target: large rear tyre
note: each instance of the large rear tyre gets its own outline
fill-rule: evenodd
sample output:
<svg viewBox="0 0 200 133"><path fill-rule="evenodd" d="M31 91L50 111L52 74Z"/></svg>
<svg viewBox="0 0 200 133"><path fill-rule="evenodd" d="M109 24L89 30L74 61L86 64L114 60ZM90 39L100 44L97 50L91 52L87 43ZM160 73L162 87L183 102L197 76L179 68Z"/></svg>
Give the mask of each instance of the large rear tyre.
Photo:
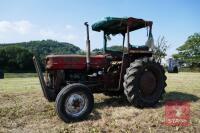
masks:
<svg viewBox="0 0 200 133"><path fill-rule="evenodd" d="M91 90L84 85L83 84L75 83L76 84L71 84L63 88L59 93L56 99L56 111L58 115L64 122L75 121L81 120L87 117L91 112L93 108L94 103L94 99Z"/></svg>
<svg viewBox="0 0 200 133"><path fill-rule="evenodd" d="M151 107L158 103L161 98L162 100L162 96L165 92L164 88L166 87L166 79L165 72L162 66L158 63L148 58L143 58L145 59L135 60L135 62L131 63L129 69L128 67L124 78L124 82L123 84L124 88L124 92L127 97L128 101L133 104L137 107L143 108L144 107Z"/></svg>

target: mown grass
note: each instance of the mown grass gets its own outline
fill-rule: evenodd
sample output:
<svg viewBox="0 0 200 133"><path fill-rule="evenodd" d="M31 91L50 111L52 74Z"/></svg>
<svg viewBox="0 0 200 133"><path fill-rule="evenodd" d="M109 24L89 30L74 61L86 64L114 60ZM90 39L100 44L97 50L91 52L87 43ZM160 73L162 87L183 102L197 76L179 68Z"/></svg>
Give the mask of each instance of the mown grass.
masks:
<svg viewBox="0 0 200 133"><path fill-rule="evenodd" d="M37 77L37 74L35 73L6 73L4 74L5 78L24 78Z"/></svg>
<svg viewBox="0 0 200 133"><path fill-rule="evenodd" d="M181 73L175 74L169 73L171 74L167 74L167 83L166 92L169 92L165 95L167 95L165 98L166 100L171 99L190 100L192 100L194 101L198 99L199 96L200 98L200 73L191 73L187 72L183 73L183 72Z"/></svg>
<svg viewBox="0 0 200 133"><path fill-rule="evenodd" d="M19 92L17 93L26 92L35 91L39 91L40 87L39 81L37 77L29 77L25 76L22 78L14 78L16 77L10 78L6 78L5 76L5 79L0 79L0 92L8 93Z"/></svg>
<svg viewBox="0 0 200 133"><path fill-rule="evenodd" d="M158 105L154 108L137 109L128 103L126 99L122 98L104 96L103 94L95 94L95 104L94 109L90 116L86 120L78 122L70 123L65 123L60 120L57 116L55 112L55 107L54 103L48 103L41 93L41 89L38 78L30 75L25 75L21 77L10 78L6 78L0 81L0 132L62 132L89 132L93 133L100 132L147 132L200 132L200 109L199 111L200 104L200 73L179 73L177 74L167 74L167 84L166 93L163 101ZM191 119L190 121L191 125L187 127L176 127L163 125L162 122L164 122L164 103L168 100L185 100L190 102L191 108Z"/></svg>

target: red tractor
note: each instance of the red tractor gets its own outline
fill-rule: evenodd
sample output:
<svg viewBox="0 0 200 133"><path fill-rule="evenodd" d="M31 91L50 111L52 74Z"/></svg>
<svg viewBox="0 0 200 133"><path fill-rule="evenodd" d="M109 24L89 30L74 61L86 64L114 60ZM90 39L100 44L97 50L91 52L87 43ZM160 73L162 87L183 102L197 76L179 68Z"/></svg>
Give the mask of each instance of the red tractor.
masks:
<svg viewBox="0 0 200 133"><path fill-rule="evenodd" d="M147 107L151 107L158 103L165 91L166 83L166 78L164 69L159 63L155 62L152 56L153 54L151 49L151 45L147 45L135 47L130 44L130 32L143 28L147 28L148 34L148 41L151 42L152 36L152 21L147 21L130 17L128 18L119 18L107 17L107 18L92 25L92 30L100 32L103 31L103 42L104 40L103 54L99 55L92 55L90 51L89 28L88 24L85 23L87 32L86 51L86 55L50 55L46 56L45 63L46 73L44 78L38 62L36 58L33 58L35 67L38 74L44 95L47 100L56 102L56 110L59 117L65 122L83 119L91 113L94 103L93 93L103 93L110 96L119 95L125 95L130 103L140 108ZM107 43L109 35L115 35L117 34L121 34L123 38L122 45L123 50L119 51L114 51L107 49ZM123 46L127 37L127 47Z"/></svg>

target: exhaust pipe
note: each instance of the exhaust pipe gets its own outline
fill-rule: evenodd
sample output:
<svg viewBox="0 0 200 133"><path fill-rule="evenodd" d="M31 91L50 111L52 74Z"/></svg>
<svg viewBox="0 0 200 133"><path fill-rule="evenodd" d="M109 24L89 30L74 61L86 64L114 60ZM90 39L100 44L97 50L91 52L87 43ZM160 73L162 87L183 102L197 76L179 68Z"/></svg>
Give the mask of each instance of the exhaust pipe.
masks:
<svg viewBox="0 0 200 133"><path fill-rule="evenodd" d="M86 47L86 58L87 70L91 69L90 68L90 46L89 33L89 27L88 22L85 22L84 24L86 27L87 34Z"/></svg>

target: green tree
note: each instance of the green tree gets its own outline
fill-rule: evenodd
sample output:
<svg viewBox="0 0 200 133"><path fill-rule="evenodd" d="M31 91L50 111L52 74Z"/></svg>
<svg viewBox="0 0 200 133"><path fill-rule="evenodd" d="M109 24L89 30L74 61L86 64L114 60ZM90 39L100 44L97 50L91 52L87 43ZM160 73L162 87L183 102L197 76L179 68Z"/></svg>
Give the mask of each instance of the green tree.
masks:
<svg viewBox="0 0 200 133"><path fill-rule="evenodd" d="M11 45L6 47L0 48L0 63L2 68L7 71L12 72L29 71L33 71L34 69L32 59L33 54L26 49L20 47L14 46Z"/></svg>
<svg viewBox="0 0 200 133"><path fill-rule="evenodd" d="M111 46L107 48L108 50L117 51L123 51L123 47L120 45L115 45ZM125 47L125 49L126 49L126 48Z"/></svg>
<svg viewBox="0 0 200 133"><path fill-rule="evenodd" d="M0 44L0 49L9 47L13 46L14 47L19 47L27 50L34 55L38 57L40 65L41 64L45 61L44 60L45 56L51 54L86 54L80 48L72 44L63 42L59 42L52 40L43 40L41 41L34 41L18 43L6 44ZM24 67L25 63L21 63L22 60L25 61L23 58L29 55L24 55L27 53L18 53L17 56L17 62L21 68ZM11 55L11 53L9 53L9 56L9 57L3 55L8 53L8 51L5 51L5 49L0 51L0 62L5 63L6 58L13 59L10 57ZM14 63L14 61L11 61L10 59L10 65L12 62ZM12 67L7 65L6 66L10 67L6 69L8 69ZM13 49L14 51L18 49ZM15 65L17 64L13 65L13 66L17 66ZM45 64L41 65L44 66L44 65ZM15 62L16 63L16 60ZM13 68L12 69L13 71Z"/></svg>
<svg viewBox="0 0 200 133"><path fill-rule="evenodd" d="M153 51L154 51L154 55L153 55L155 59L159 62L161 62L161 59L165 57L167 54L166 55L167 50L169 47L169 45L166 40L164 36L158 38L156 44L155 42L155 47Z"/></svg>
<svg viewBox="0 0 200 133"><path fill-rule="evenodd" d="M101 48L102 49L96 48L92 50L92 53L97 54L103 54L103 49Z"/></svg>
<svg viewBox="0 0 200 133"><path fill-rule="evenodd" d="M115 51L119 51L123 52L123 46L117 45L112 45L114 46L107 47L107 50ZM96 54L102 54L103 52L103 48L100 49L98 48L94 49L91 51ZM125 46L125 51L127 51L127 49Z"/></svg>
<svg viewBox="0 0 200 133"><path fill-rule="evenodd" d="M179 59L187 63L192 65L193 66L200 66L200 33L194 33L193 35L189 36L185 43L181 46L178 49L177 47L178 53L179 54L174 54L173 57L177 59Z"/></svg>

